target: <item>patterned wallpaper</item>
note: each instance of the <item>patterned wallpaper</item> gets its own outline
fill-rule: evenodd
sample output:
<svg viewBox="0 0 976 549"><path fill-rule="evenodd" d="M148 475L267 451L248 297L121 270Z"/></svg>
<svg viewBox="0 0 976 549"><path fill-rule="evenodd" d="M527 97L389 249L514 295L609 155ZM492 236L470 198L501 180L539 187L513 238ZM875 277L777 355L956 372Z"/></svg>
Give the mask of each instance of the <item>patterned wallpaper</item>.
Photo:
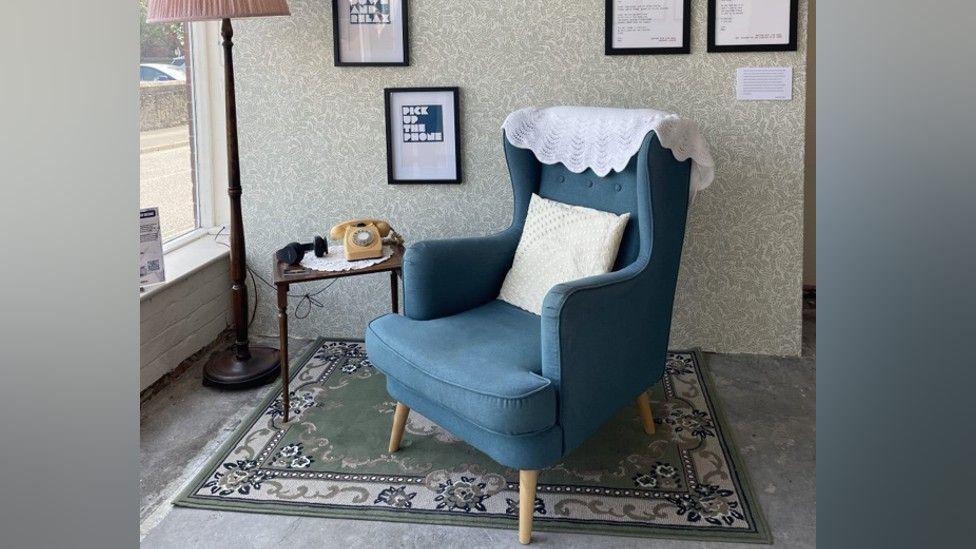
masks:
<svg viewBox="0 0 976 549"><path fill-rule="evenodd" d="M717 161L715 183L699 195L690 215L672 330L672 347L699 347L710 351L794 355L800 353L806 23L807 1L800 0L800 51L779 53L706 54L706 0L693 0L692 55L607 57L603 53L604 1L546 2L523 0L410 0L410 68L334 68L330 0L290 0L292 17L235 22L237 86L248 262L263 276L270 276L271 253L289 240L308 241L342 219L364 216L386 218L409 241L496 232L510 224L512 195L502 150L500 125L508 113L523 106L564 104L659 108L697 120ZM460 86L464 184L456 186L391 186L386 183L383 88L401 86ZM289 332L294 336L362 337L367 321L389 310L389 276L381 274L343 279L315 298L325 305L303 320L292 318ZM793 66L794 100L786 102L737 102L734 96L734 73L739 66ZM277 333L273 293L262 287L253 334ZM322 286L293 287L294 295Z"/></svg>

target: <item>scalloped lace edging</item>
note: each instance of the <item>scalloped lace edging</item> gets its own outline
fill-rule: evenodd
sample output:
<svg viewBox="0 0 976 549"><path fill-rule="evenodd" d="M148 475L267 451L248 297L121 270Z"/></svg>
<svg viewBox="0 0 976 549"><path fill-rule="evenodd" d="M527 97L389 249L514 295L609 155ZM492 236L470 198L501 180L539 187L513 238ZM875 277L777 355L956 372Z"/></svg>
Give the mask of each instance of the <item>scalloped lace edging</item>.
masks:
<svg viewBox="0 0 976 549"><path fill-rule="evenodd" d="M699 191L709 186L714 178L714 164L707 143L701 135L695 122L671 113L649 109L629 109L563 106L544 108L524 108L509 114L502 126L510 143L516 147L532 150L539 161L548 164L562 163L574 173L580 173L589 168L602 177L612 171L621 172L639 150L645 136L651 131L655 131L663 147L670 149L678 161L692 160L690 192L692 198Z"/></svg>

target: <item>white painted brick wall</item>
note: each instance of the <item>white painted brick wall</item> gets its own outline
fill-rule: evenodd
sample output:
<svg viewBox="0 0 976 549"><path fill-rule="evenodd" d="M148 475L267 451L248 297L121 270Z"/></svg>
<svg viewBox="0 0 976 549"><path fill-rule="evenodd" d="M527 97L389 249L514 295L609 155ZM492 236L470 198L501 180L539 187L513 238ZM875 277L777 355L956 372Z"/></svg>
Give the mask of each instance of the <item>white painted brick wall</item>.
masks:
<svg viewBox="0 0 976 549"><path fill-rule="evenodd" d="M230 322L230 283L228 278L229 266L228 259L224 257L141 301L141 344L140 373L142 390L175 368L193 354L214 341Z"/></svg>

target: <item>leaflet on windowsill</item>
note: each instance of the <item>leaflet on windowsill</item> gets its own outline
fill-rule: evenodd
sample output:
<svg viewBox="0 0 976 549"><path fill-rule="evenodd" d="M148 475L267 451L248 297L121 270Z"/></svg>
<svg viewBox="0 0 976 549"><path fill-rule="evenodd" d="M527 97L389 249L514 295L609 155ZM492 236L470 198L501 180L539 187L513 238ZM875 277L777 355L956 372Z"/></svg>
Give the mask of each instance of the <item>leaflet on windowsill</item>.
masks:
<svg viewBox="0 0 976 549"><path fill-rule="evenodd" d="M160 283L165 282L165 273L163 261L163 251L158 208L140 209L140 240L139 263L140 287Z"/></svg>

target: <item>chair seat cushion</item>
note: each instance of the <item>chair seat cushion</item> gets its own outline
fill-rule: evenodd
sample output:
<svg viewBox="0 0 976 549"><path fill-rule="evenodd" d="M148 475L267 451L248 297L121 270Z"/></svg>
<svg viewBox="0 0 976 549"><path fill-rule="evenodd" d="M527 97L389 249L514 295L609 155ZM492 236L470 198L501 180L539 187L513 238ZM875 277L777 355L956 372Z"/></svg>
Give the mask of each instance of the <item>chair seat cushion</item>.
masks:
<svg viewBox="0 0 976 549"><path fill-rule="evenodd" d="M366 346L371 362L389 377L484 429L503 434L523 434L547 429L556 423L556 394L551 381L541 375L540 317L498 300L452 316L422 321L392 314L381 317L370 323L366 333Z"/></svg>

